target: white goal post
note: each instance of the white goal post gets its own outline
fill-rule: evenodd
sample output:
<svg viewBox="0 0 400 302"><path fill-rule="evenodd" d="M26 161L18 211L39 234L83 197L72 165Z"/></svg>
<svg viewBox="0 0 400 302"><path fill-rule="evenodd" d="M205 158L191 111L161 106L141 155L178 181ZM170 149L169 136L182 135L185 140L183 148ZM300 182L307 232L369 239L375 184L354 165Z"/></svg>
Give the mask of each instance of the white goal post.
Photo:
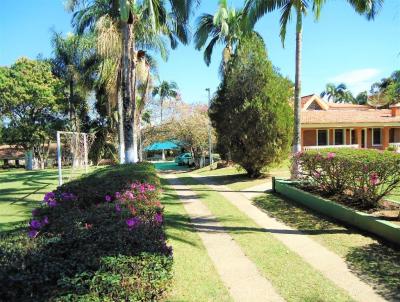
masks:
<svg viewBox="0 0 400 302"><path fill-rule="evenodd" d="M84 173L87 173L89 164L88 157L88 153L90 141L90 137L88 133L76 132L61 131L57 131L57 154L58 176L58 183L60 187L63 183L63 162L69 167L69 176L68 180L70 180L73 174L73 172L79 169L84 169Z"/></svg>

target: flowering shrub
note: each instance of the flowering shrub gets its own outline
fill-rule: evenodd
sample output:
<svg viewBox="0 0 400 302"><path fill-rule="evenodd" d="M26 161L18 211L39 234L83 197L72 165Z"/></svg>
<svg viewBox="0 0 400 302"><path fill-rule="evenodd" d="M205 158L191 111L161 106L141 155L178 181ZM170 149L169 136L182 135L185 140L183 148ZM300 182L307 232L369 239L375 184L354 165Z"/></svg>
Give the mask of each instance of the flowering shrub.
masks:
<svg viewBox="0 0 400 302"><path fill-rule="evenodd" d="M45 195L42 207L34 210L28 226L28 237L26 231L16 230L6 234L0 234L0 301L156 301L161 299L171 279L172 249L167 246L163 226L163 209L158 200L159 194L158 183L153 166L124 165L100 170L99 174L93 173L90 178L82 178L80 187L75 181L72 189L66 185ZM88 182L94 192L104 192L96 201L92 198L88 204L81 198L79 188L86 194ZM108 183L110 174L115 181L118 173L124 175L117 184L113 185L114 192L104 187L104 183ZM135 181L129 185L129 180ZM148 183L155 180L154 184Z"/></svg>
<svg viewBox="0 0 400 302"><path fill-rule="evenodd" d="M389 151L381 151L369 149L362 150L356 149L326 149L318 151L308 151L297 154L294 158L298 163L300 167L300 173L303 184L326 195L337 195L343 197L342 200L347 200L348 204L353 204L362 209L371 209L377 207L378 201L391 192L400 182L400 155Z"/></svg>

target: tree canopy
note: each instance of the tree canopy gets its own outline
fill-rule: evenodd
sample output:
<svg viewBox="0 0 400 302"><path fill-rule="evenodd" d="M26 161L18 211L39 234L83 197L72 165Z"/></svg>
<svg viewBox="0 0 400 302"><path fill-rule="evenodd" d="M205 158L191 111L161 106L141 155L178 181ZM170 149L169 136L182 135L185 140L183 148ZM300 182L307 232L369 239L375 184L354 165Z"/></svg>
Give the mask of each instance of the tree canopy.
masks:
<svg viewBox="0 0 400 302"><path fill-rule="evenodd" d="M34 150L36 156L42 159L46 152L45 147L55 135L55 131L59 128L63 122L63 117L60 113L65 109L63 104L60 101L60 90L63 84L52 74L50 62L39 60L31 60L27 58L21 58L9 68L5 67L0 68L0 114L8 119L8 125L4 130L3 138L4 142L24 148L26 150Z"/></svg>
<svg viewBox="0 0 400 302"><path fill-rule="evenodd" d="M292 85L290 81L280 75L268 59L264 44L255 34L244 39L238 47L210 108L210 117L217 133L218 140L227 146L231 153L233 160L241 165L251 177L257 177L265 166L278 162L287 157L292 139L293 124L292 111L289 102L292 96Z"/></svg>

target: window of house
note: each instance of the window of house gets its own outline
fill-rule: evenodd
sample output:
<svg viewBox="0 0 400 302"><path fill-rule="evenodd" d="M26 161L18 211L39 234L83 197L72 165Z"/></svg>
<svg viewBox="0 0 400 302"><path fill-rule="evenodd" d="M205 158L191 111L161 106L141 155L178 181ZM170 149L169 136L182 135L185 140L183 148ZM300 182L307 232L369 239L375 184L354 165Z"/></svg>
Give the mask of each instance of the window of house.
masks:
<svg viewBox="0 0 400 302"><path fill-rule="evenodd" d="M382 129L380 128L373 128L372 131L372 144L373 146L377 146L382 144Z"/></svg>
<svg viewBox="0 0 400 302"><path fill-rule="evenodd" d="M337 145L343 145L344 143L345 134L344 129L335 129L334 132L334 144Z"/></svg>
<svg viewBox="0 0 400 302"><path fill-rule="evenodd" d="M395 128L390 128L389 131L389 143L394 143L395 141Z"/></svg>
<svg viewBox="0 0 400 302"><path fill-rule="evenodd" d="M320 146L324 146L329 144L329 137L327 128L322 130L317 130L317 145Z"/></svg>

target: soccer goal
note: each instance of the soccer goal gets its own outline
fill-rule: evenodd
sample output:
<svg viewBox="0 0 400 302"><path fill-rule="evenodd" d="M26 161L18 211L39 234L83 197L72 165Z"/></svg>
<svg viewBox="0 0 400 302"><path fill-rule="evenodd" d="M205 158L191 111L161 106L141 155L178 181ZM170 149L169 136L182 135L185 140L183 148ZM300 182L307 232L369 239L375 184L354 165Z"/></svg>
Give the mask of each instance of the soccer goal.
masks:
<svg viewBox="0 0 400 302"><path fill-rule="evenodd" d="M83 174L88 172L89 167L88 154L91 144L93 140L93 136L87 133L75 132L57 131L57 153L58 175L58 181L59 185L76 178Z"/></svg>

